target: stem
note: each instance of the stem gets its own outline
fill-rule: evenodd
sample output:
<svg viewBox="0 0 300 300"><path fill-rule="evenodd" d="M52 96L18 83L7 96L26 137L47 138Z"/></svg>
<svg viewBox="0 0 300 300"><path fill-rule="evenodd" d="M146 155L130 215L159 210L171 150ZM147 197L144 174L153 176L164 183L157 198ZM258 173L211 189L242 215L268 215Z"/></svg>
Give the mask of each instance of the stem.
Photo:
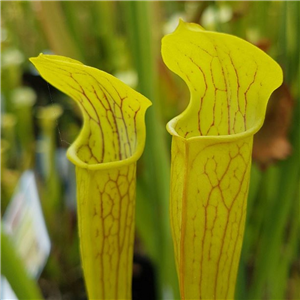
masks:
<svg viewBox="0 0 300 300"><path fill-rule="evenodd" d="M20 142L21 149L22 153L22 163L18 165L21 166L21 169L25 170L32 167L34 162L34 145L35 141L32 115L32 109L36 101L36 94L31 88L27 87L21 87L13 90L11 98L15 112L17 116L17 136Z"/></svg>
<svg viewBox="0 0 300 300"><path fill-rule="evenodd" d="M158 83L156 79L156 63L157 53L154 52L153 45L159 45L158 41L154 40L152 35L154 23L152 20L152 3L148 2L124 2L123 6L126 18L126 22L132 51L132 55L139 79L139 91L147 97L153 102L153 108L149 109L146 117L147 139L143 157L144 167L147 172L144 176L144 180L146 181L148 197L144 195L155 209L148 213L152 213L152 219L155 220L156 226L157 243L155 253L150 253L156 264L159 280L158 278L161 299L168 288L172 290L172 298L175 299L179 298L172 242L170 231L169 214L169 207L168 209L169 197L170 159L167 152L164 126L159 121L161 118L157 103L158 95ZM142 234L142 239L147 239L147 233ZM137 220L139 217L139 211L137 211Z"/></svg>
<svg viewBox="0 0 300 300"><path fill-rule="evenodd" d="M66 56L83 61L83 58L73 38L67 25L65 16L60 1L39 1L34 4L36 13L47 39L50 47L57 55L62 55Z"/></svg>

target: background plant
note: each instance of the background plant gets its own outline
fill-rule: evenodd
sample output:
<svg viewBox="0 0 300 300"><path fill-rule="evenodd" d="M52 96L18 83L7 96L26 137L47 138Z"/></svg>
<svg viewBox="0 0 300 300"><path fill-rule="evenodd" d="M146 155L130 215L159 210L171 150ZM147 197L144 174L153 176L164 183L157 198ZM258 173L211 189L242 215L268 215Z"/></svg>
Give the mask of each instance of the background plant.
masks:
<svg viewBox="0 0 300 300"><path fill-rule="evenodd" d="M208 30L215 30L237 35L259 46L280 63L284 71L285 84L274 95L270 101L266 123L261 132L255 139L254 152L255 164L252 168L247 223L235 299L300 299L299 223L299 139L300 135L299 94L299 22L300 6L298 2L191 2L187 1L145 2L37 2L17 2L1 2L2 14L2 79L2 144L1 208L3 214L20 175L26 168L34 168L38 175L41 198L53 247L48 263L39 280L44 297L85 298L79 257L74 199L75 186L71 186L72 172L68 172L68 181L62 180L65 170L49 160L68 147L79 131L81 120L77 107L34 74L27 58L42 52L49 52L74 58L115 75L129 83L154 103L147 115L147 142L144 155L138 166L136 227L137 237L135 255L151 261L154 268L157 299L177 299L178 290L168 218L170 151L170 139L165 132L165 124L187 106L189 98L188 91L183 82L166 69L160 58L160 40L164 34L173 30L181 15L186 21L199 23ZM65 113L58 118L51 130L44 130L40 107L50 106L54 103L60 105ZM25 86L34 89L37 96L35 102L28 93L24 106L20 107L15 99L16 89ZM133 283L135 289L142 275L136 271ZM138 291L132 296L143 300L143 291ZM45 152L40 146L46 144ZM46 165L52 167L45 172Z"/></svg>

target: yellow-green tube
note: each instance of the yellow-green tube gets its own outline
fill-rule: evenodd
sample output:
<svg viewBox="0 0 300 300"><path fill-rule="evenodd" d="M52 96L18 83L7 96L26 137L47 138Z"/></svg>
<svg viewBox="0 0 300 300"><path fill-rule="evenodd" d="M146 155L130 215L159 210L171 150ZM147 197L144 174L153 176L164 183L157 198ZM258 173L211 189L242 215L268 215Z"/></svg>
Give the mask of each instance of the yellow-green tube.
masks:
<svg viewBox="0 0 300 300"><path fill-rule="evenodd" d="M181 21L175 32L164 37L162 43L162 56L169 69L180 76L189 87L191 98L187 109L168 123L167 128L172 137L171 191L170 200L170 215L180 289L182 299L233 299L237 272L244 231L249 183L253 136L263 124L267 103L271 93L282 83L282 71L278 64L256 47L245 41L230 35L206 31L197 24L191 24Z"/></svg>
<svg viewBox="0 0 300 300"><path fill-rule="evenodd" d="M77 61L65 57L41 55L36 58L31 58L32 62L47 81L74 99L80 107L84 117L84 123L79 136L69 149L67 153L68 158L76 165L77 197L80 244L82 262L89 299L131 299L131 285L133 256L136 168L136 162L143 152L145 137L145 129L144 118L146 110L151 104L149 100L133 90L117 79L107 73L84 65Z"/></svg>

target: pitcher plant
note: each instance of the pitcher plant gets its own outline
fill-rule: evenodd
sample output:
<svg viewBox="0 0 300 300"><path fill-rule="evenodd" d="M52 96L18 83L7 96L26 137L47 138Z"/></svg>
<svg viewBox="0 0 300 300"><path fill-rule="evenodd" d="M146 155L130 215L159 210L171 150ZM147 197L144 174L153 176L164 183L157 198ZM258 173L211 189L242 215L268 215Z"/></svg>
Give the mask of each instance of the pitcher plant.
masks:
<svg viewBox="0 0 300 300"><path fill-rule="evenodd" d="M162 39L162 56L167 67L182 78L190 90L190 101L186 110L167 124L167 129L172 137L170 215L181 299L233 299L239 261L243 238L247 204L253 137L263 124L267 103L272 92L282 84L282 71L279 65L260 49L241 39L228 34L206 31L199 25L180 21L176 30Z"/></svg>
<svg viewBox="0 0 300 300"><path fill-rule="evenodd" d="M78 137L68 150L67 156L76 168L78 219L80 242L81 257L86 285L89 299L131 299L131 288L133 255L135 208L136 163L143 151L145 140L145 125L144 120L146 109L152 104L149 100L114 77L100 70L84 65L80 62L66 57L42 54L37 57L30 59L45 80L75 100L80 107L84 120L83 126Z"/></svg>

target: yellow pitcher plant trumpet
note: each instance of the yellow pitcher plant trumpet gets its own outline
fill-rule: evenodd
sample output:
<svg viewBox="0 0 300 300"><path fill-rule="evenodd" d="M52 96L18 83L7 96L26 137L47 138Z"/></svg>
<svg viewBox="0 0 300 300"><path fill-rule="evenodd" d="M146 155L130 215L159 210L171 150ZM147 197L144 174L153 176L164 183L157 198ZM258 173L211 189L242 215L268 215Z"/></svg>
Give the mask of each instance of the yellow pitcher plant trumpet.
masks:
<svg viewBox="0 0 300 300"><path fill-rule="evenodd" d="M116 78L102 71L82 64L82 63L66 57L42 54L37 57L30 59L45 80L75 100L78 104L84 116L84 121L82 129L78 137L68 150L67 155L70 161L74 163L76 167L78 219L80 242L81 256L88 295L90 299L131 299L131 289L134 235L135 204L136 163L143 151L145 140L145 124L144 120L146 109L152 104L149 100L126 85Z"/></svg>
<svg viewBox="0 0 300 300"><path fill-rule="evenodd" d="M181 22L174 32L164 37L162 41L162 53L163 59L168 68L181 77L187 84L191 95L190 102L186 110L168 123L167 130L172 136L172 149L170 214L172 231L180 289L181 299L233 299L236 279L244 231L251 160L253 136L263 124L267 103L272 92L282 84L282 71L279 65L262 51L246 41L231 35L206 31L198 24Z"/></svg>

